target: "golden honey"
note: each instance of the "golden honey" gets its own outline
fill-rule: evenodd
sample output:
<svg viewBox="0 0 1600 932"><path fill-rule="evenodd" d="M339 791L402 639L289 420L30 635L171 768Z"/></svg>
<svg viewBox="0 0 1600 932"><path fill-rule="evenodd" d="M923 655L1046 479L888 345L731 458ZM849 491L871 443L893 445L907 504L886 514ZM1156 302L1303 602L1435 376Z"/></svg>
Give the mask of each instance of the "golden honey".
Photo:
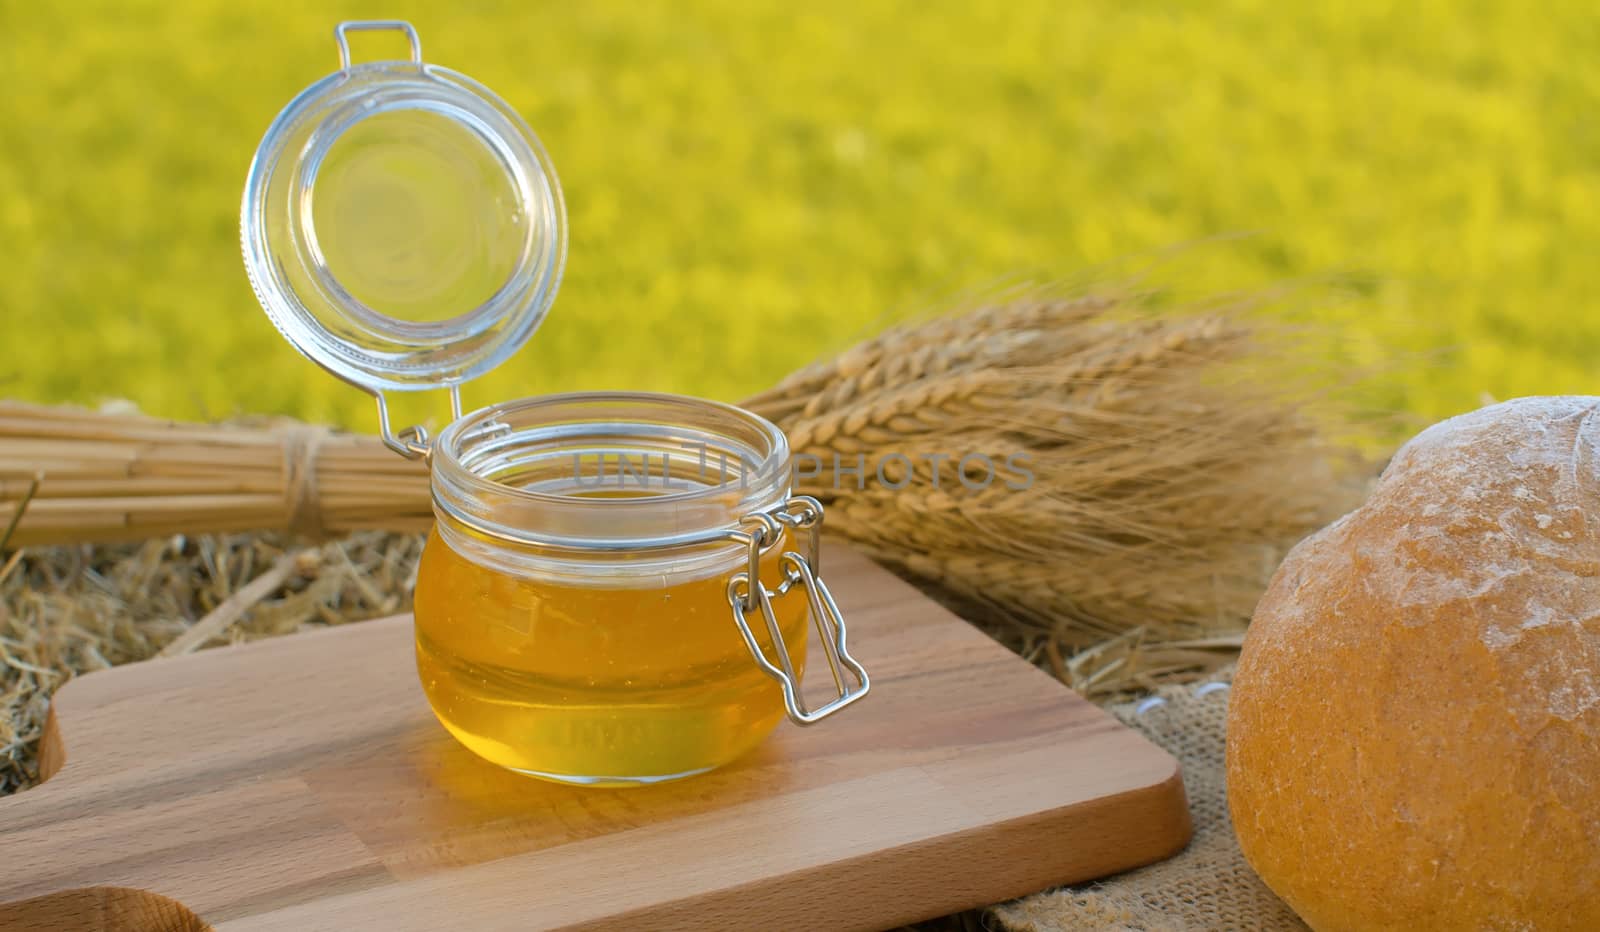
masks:
<svg viewBox="0 0 1600 932"><path fill-rule="evenodd" d="M780 686L756 665L733 620L727 589L729 570L695 579L630 579L627 586L543 581L484 567L453 551L436 529L427 543L419 572L415 603L417 664L425 693L440 722L465 746L494 763L535 776L594 785L640 784L690 775L726 763L758 744L786 714ZM803 668L809 611L802 593L772 599L772 607L797 670ZM775 580L786 539L762 558L762 578ZM772 656L772 646L762 624L751 625L762 649Z"/></svg>

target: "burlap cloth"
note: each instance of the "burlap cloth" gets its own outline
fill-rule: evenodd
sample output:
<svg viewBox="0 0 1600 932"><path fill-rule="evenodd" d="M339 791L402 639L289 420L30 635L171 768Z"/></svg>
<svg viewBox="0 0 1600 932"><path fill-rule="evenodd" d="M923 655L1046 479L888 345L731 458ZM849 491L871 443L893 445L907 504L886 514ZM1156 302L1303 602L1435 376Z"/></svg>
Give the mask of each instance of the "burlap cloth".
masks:
<svg viewBox="0 0 1600 932"><path fill-rule="evenodd" d="M1127 932L1301 930L1307 928L1258 878L1244 860L1234 836L1226 805L1224 771L1226 702L1233 669L1229 667L1201 685L1164 687L1146 699L1109 707L1108 711L1176 756L1181 763L1194 825L1194 836L1187 849L1171 859L1086 886L1042 893L995 908L994 913L1007 928L1020 932L1064 932L1068 930L1123 930Z"/></svg>

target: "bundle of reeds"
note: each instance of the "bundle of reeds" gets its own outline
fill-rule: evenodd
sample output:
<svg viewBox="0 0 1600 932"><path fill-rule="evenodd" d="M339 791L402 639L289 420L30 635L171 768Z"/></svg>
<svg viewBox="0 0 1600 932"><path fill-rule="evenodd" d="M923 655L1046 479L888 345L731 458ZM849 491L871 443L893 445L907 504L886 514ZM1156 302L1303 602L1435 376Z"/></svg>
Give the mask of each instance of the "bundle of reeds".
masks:
<svg viewBox="0 0 1600 932"><path fill-rule="evenodd" d="M0 529L15 521L10 537L13 546L134 540L170 535L273 529L315 537L366 529L423 530L432 520L426 467L395 455L375 438L342 434L281 419L219 425L178 423L113 409L101 412L0 401Z"/></svg>

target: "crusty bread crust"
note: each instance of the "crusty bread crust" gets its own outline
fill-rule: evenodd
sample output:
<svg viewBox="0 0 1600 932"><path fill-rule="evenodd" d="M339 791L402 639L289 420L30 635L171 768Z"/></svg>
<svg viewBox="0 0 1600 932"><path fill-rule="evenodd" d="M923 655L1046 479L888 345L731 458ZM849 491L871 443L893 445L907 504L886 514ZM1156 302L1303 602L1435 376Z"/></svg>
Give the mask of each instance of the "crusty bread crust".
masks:
<svg viewBox="0 0 1600 932"><path fill-rule="evenodd" d="M1284 561L1257 608L1235 678L1229 715L1227 774L1230 810L1245 856L1268 884L1317 930L1600 929L1600 397L1549 397L1517 399L1446 421L1418 435L1396 455L1365 506L1302 542Z"/></svg>

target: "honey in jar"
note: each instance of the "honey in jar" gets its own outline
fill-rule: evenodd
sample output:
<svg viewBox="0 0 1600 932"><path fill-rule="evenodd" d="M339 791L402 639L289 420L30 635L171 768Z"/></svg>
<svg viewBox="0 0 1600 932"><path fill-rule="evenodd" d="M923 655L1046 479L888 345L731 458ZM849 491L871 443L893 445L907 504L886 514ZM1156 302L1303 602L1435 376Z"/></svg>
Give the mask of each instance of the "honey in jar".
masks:
<svg viewBox="0 0 1600 932"><path fill-rule="evenodd" d="M375 398L383 440L400 455L428 460L437 521L424 550L415 596L416 657L422 691L446 731L487 761L536 777L581 785L630 786L686 777L725 764L757 745L784 718L805 726L843 709L869 691L867 673L848 653L844 620L818 573L819 502L791 494L788 441L774 425L737 407L672 395L597 392L512 400L462 414L461 385L507 360L531 337L555 299L566 257L565 211L554 169L537 138L510 106L464 75L424 62L416 31L403 22L381 21L339 25L340 70L307 88L280 113L261 142L247 180L240 225L246 268L263 308L287 339L309 359ZM436 440L421 428L391 429L388 394L424 390L448 392L453 419ZM353 63L347 36L361 30L399 30L411 44L409 60ZM836 691L815 707L800 688L811 629Z"/></svg>
<svg viewBox="0 0 1600 932"><path fill-rule="evenodd" d="M647 782L696 773L736 758L764 738L784 717L781 689L756 666L728 623L724 580L714 577L664 582L656 589L543 584L486 570L453 551L433 533L419 573L416 604L417 663L423 687L438 718L455 737L480 756L516 771L574 782ZM774 606L800 670L808 618L803 601Z"/></svg>
<svg viewBox="0 0 1600 932"><path fill-rule="evenodd" d="M490 522L514 517L522 533L563 522L590 535L619 534L626 540L669 536L692 524L713 532L750 511L785 503L788 476L703 470L688 443L691 424L699 443L715 442L776 464L786 459L782 433L738 410L671 395L588 395L551 397L470 416L435 445L436 493L452 497L429 538L419 570L415 603L417 662L424 690L439 720L467 747L502 766L539 776L589 784L649 782L692 774L731 760L761 741L785 716L781 687L755 664L732 619L728 578L744 569L748 549L737 542L689 544L611 554L600 548L513 545L454 520L453 513L477 510ZM802 671L810 606L798 592L769 602L794 669ZM758 558L760 578L778 580L791 536L785 527ZM515 447L516 475L487 479L472 473L477 463L509 459L505 447ZM768 657L777 651L771 635L760 623L750 631ZM491 484L509 481L522 500ZM478 419L496 421L500 429L484 431Z"/></svg>

